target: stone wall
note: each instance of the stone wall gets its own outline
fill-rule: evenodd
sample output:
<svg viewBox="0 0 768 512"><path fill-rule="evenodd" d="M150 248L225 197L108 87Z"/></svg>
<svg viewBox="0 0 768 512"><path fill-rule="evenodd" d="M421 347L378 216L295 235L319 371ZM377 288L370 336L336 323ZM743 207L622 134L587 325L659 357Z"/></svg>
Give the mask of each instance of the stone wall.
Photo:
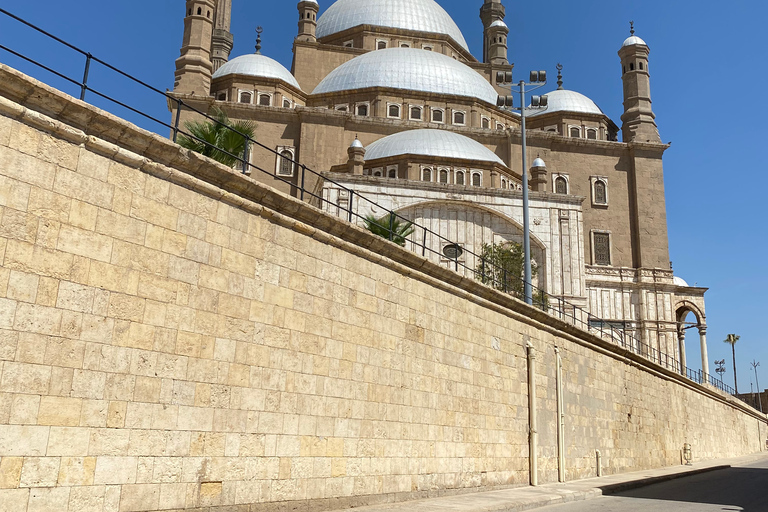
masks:
<svg viewBox="0 0 768 512"><path fill-rule="evenodd" d="M0 511L124 512L159 510L272 511L297 504L310 510L528 483L528 401L526 343L531 342L537 355L540 482L557 479L555 346L562 350L564 378L566 473L569 480L595 475L595 450L601 450L606 474L680 463L682 444L691 443L696 459L740 455L760 450L766 437L766 417L729 397L689 381L333 217L73 99L0 65L0 502Z"/></svg>

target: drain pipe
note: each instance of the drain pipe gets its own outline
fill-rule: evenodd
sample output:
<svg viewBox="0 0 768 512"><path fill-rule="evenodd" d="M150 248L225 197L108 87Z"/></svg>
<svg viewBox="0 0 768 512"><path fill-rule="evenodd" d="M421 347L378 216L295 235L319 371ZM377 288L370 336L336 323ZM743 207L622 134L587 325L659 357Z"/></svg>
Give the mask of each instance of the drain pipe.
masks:
<svg viewBox="0 0 768 512"><path fill-rule="evenodd" d="M528 383L529 405L529 463L530 485L534 486L538 486L538 465L537 460L538 444L537 421L536 398L536 392L535 365L536 357L533 346L529 340L527 343L528 369Z"/></svg>
<svg viewBox="0 0 768 512"><path fill-rule="evenodd" d="M562 372L562 360L559 347L555 347L556 359L556 376L557 398L557 408L558 428L557 432L558 450L558 482L565 482L565 461L564 438L564 404L563 395Z"/></svg>

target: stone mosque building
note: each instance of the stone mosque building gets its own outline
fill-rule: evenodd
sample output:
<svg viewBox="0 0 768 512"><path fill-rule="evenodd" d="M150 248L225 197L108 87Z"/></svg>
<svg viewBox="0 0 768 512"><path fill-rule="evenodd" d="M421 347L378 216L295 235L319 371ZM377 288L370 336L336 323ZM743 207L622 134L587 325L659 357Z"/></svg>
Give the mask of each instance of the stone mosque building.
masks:
<svg viewBox="0 0 768 512"><path fill-rule="evenodd" d="M484 243L522 240L521 134L519 114L496 106L497 96L510 93L495 82L497 72L512 70L507 47L508 30L502 0L485 0L480 9L484 38L482 61L472 55L455 21L433 0L335 0L303 0L298 3L298 32L294 41L292 70L259 52L232 58L233 36L230 32L231 0L187 0L181 56L177 61L174 94L199 110L223 109L231 118L255 121L257 140L278 154L252 147L249 162L263 170L251 176L289 194L298 195L300 183L325 199L322 208L344 217L351 207L358 215L381 214L360 198L367 198L454 242L448 244L418 228L405 247L422 252L425 245L434 262L451 266L456 252L469 269L477 266L470 253L479 253ZM528 113L531 239L532 256L539 268L535 285L626 332L685 366L684 338L687 327L699 328L703 369L707 373L704 291L673 276L669 255L662 159L669 146L661 142L650 98L649 46L633 33L619 46L616 72L623 84L624 106L620 129L589 97L564 88L561 75L556 90L547 91L549 107ZM684 322L691 311L697 322ZM321 174L301 173L303 166Z"/></svg>

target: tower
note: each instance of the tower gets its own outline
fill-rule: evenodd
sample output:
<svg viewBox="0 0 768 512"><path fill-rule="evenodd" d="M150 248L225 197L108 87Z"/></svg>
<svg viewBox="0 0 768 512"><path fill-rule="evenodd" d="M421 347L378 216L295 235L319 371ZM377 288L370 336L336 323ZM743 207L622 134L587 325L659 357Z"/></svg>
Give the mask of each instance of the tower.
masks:
<svg viewBox="0 0 768 512"><path fill-rule="evenodd" d="M484 4L481 8L480 15L484 28L483 62L486 63L507 64L507 43L508 27L504 23L505 9L500 0L484 0ZM494 36L497 36L503 32L503 63L500 56L502 48L498 46L500 43L494 41ZM498 25L494 22L502 22ZM494 46L494 52L491 51Z"/></svg>
<svg viewBox="0 0 768 512"><path fill-rule="evenodd" d="M319 5L316 0L303 0L298 3L299 18L298 29L298 41L316 42L317 15L319 11Z"/></svg>
<svg viewBox="0 0 768 512"><path fill-rule="evenodd" d="M233 48L234 38L230 31L231 21L232 0L217 0L212 40L211 53L212 66L213 72L217 71L221 66L229 60L229 55Z"/></svg>
<svg viewBox="0 0 768 512"><path fill-rule="evenodd" d="M660 138L653 111L650 90L650 77L648 67L650 49L644 41L635 35L634 22L631 22L631 36L625 40L619 52L621 61L622 71L624 102L624 112L621 118L623 124L622 129L624 142L643 142L662 143Z"/></svg>
<svg viewBox="0 0 768 512"><path fill-rule="evenodd" d="M211 49L215 0L186 0L186 16L184 20L184 33L180 56L176 61L176 66L174 91L187 94L195 94L207 97L210 93L210 88L212 72Z"/></svg>
<svg viewBox="0 0 768 512"><path fill-rule="evenodd" d="M508 53L507 41L509 30L505 22L500 20L495 20L486 31L487 58L486 62L496 65L505 65L509 64L507 55Z"/></svg>

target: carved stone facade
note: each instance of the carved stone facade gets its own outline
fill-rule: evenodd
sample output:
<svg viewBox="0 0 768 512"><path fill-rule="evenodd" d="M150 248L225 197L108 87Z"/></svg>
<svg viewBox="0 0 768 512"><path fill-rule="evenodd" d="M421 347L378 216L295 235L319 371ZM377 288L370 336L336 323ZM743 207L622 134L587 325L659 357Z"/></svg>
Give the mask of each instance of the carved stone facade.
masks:
<svg viewBox="0 0 768 512"><path fill-rule="evenodd" d="M338 185L354 190L359 202L353 202L356 222L376 210L362 205L364 197L409 219L476 253L484 242L521 239L521 135L519 115L494 105L497 94L509 94L496 83L496 71L509 71L505 10L500 0L485 0L481 10L484 38L483 63L471 54L457 25L434 0L388 0L376 11L362 2L339 0L328 5L306 0L298 3L299 22L291 72L262 54L238 56L212 74L208 65L190 63L179 70L180 84L174 93L200 110L223 109L231 118L254 120L258 125L258 140L268 148L251 147L252 176L288 194L300 195L300 185L326 200L324 209L348 216L348 193ZM555 297L586 308L598 326L607 324L634 336L652 356L684 363L684 312L695 311L702 340L706 331L703 298L705 289L680 284L672 277L668 245L662 159L669 146L662 144L650 103L649 46L632 31L621 46L614 77L625 93L621 128L583 94L564 89L560 74L557 89L550 92L549 109L531 114L528 124L529 162L537 157L540 164L531 169L532 247L541 271L535 284ZM439 132L462 138L461 147L482 146L492 157L433 152L430 134ZM191 15L182 47L204 60L206 54L191 43L210 36L210 26ZM424 240L418 229L407 246L440 262L441 246ZM396 134L421 131L424 147L387 145ZM388 147L386 154L366 152L375 145ZM218 8L232 9L228 2L219 1ZM217 11L215 20L230 18ZM183 81L187 71L195 80ZM302 165L318 173L302 172ZM182 121L192 117L182 112Z"/></svg>

